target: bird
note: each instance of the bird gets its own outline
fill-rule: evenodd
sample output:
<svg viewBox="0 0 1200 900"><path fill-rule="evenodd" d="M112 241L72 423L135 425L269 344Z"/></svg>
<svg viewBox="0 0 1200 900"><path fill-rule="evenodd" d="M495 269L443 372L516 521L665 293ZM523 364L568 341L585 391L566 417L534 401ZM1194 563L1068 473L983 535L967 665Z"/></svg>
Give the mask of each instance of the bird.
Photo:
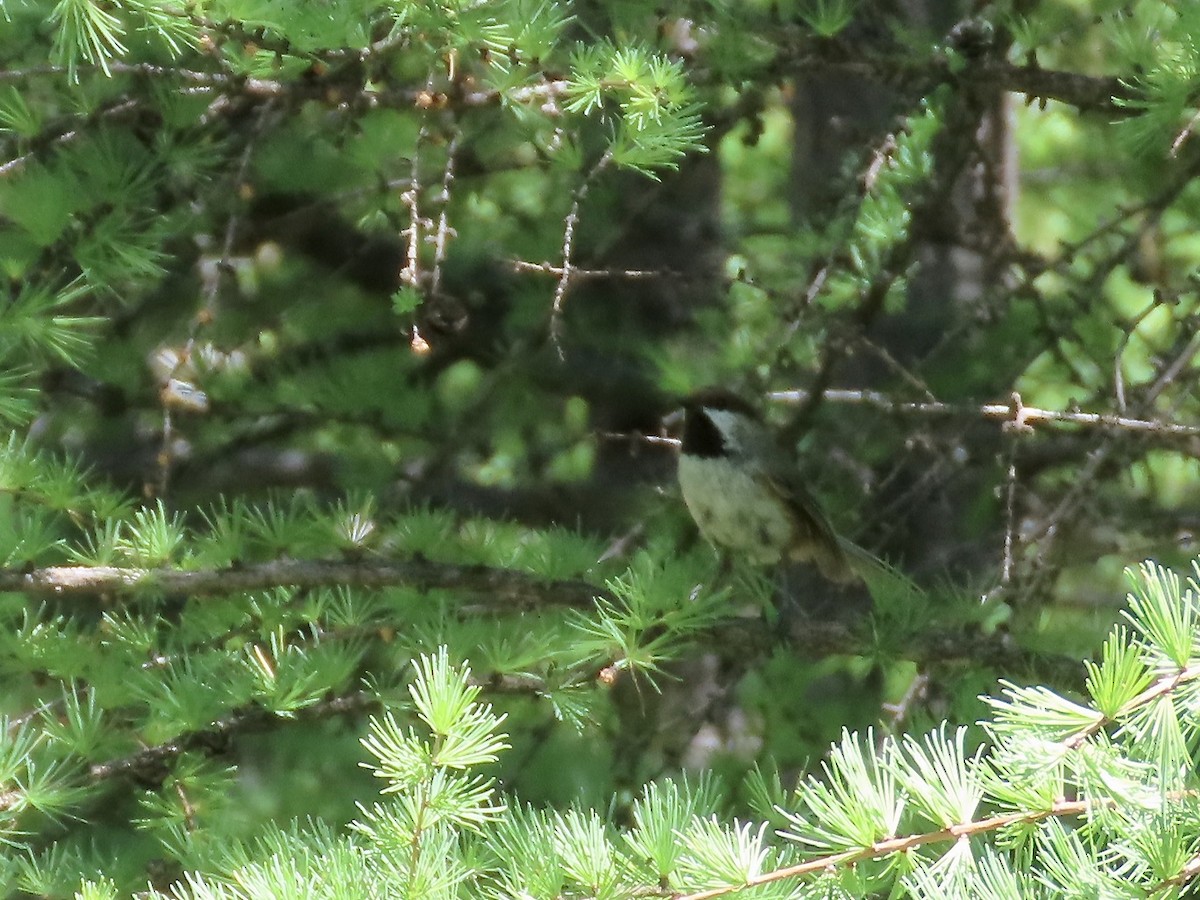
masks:
<svg viewBox="0 0 1200 900"><path fill-rule="evenodd" d="M683 499L702 535L712 544L754 565L811 563L831 582L845 585L862 579L854 558L867 553L838 536L816 499L800 484L797 471L755 409L741 397L724 389L707 389L687 397L683 404L683 425L677 474Z"/></svg>
<svg viewBox="0 0 1200 900"><path fill-rule="evenodd" d="M813 564L824 578L842 588L861 583L876 602L909 603L927 596L907 575L835 531L818 501L804 488L794 462L754 407L740 396L724 388L708 388L688 396L682 404L683 424L677 475L683 499L702 535L712 544L754 565L788 567L792 564Z"/></svg>

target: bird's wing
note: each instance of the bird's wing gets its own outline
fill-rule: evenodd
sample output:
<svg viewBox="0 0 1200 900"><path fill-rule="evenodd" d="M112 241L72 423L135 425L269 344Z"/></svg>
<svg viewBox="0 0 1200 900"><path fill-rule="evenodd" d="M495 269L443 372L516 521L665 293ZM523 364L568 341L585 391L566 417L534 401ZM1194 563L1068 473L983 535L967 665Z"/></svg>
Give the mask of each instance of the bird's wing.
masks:
<svg viewBox="0 0 1200 900"><path fill-rule="evenodd" d="M848 583L859 580L862 576L853 565L840 540L829 523L816 500L792 479L784 479L768 473L766 481L774 494L792 510L797 533L791 556L794 561L814 563L825 578L838 583Z"/></svg>

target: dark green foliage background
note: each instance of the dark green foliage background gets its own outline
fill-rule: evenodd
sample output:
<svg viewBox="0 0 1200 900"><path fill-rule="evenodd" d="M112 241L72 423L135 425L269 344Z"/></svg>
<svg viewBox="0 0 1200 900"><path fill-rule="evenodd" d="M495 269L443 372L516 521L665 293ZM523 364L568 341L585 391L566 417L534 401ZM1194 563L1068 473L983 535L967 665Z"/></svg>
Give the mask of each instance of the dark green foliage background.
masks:
<svg viewBox="0 0 1200 900"><path fill-rule="evenodd" d="M1197 153L1194 139L1200 12L1159 3L930 5L920 22L885 4L822 3L355 3L0 0L0 417L12 434L0 462L0 677L16 771L36 759L20 790L0 777L5 890L68 897L95 867L124 887L168 883L267 823L311 816L344 825L379 787L358 768L365 712L405 702L409 660L441 643L472 666L514 744L494 770L503 788L533 805L610 807L618 823L643 783L691 763L738 780L757 763L792 777L813 767L844 727L922 731L941 721L973 723L998 677L1078 686L1077 659L1095 652L1116 614L1122 568L1145 557L1182 563L1197 522ZM841 531L895 561L931 591L924 601L806 625L775 611L767 574L720 568L675 497L672 450L650 440L682 394L716 382L763 400L769 418L797 437L798 465ZM16 579L60 564L198 573L309 560L507 569L524 580L508 593L429 581L278 586L191 595L154 583L63 594L21 589ZM865 81L887 95L875 122L813 112L802 100L822 78L853 97ZM579 580L609 592L599 610L567 598ZM1063 414L1020 428L1015 404ZM57 724L28 749L13 736ZM137 756L179 742L160 762ZM138 758L123 775L103 765Z"/></svg>

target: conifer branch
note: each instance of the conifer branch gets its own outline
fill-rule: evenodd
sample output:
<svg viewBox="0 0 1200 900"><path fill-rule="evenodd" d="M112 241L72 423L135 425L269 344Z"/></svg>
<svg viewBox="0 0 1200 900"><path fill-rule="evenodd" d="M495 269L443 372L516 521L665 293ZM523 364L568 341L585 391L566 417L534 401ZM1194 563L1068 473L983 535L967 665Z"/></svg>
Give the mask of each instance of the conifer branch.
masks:
<svg viewBox="0 0 1200 900"><path fill-rule="evenodd" d="M237 709L214 721L210 727L186 733L163 743L143 748L131 754L91 765L87 772L92 781L97 782L126 775L143 784L160 782L170 761L189 751L220 752L236 734L260 730L273 724L283 724L300 720L308 721L346 714L359 714L379 707L382 703L377 695L366 691L347 693L295 710L287 719L262 707L254 706ZM536 693L547 689L545 682L532 676L496 674L492 676L470 677L469 683L492 693ZM0 811L10 808L22 798L22 791L0 792Z"/></svg>
<svg viewBox="0 0 1200 900"><path fill-rule="evenodd" d="M1044 68L1036 64L1019 64L1000 59L975 63L956 77L969 82L987 84L1008 92L1024 94L1032 100L1054 100L1083 111L1123 117L1131 114L1131 105L1118 103L1118 99L1134 99L1138 94L1119 78ZM345 78L337 70L331 75L297 84L286 84L276 79L241 77L230 71L205 71L142 62L132 63L114 60L106 65L113 74L131 74L168 80L176 79L192 85L192 92L204 88L261 97L275 97L289 94L317 98L328 88L328 82ZM788 60L795 68L857 72L891 81L902 71L911 76L915 74L911 66L886 57L833 60L818 54L808 54ZM521 103L551 102L567 92L569 81L548 79L540 83L515 87L504 95ZM0 71L0 84L40 77L60 77L69 74L66 65L38 65ZM440 98L443 102L467 108L500 104L501 92L495 89L475 89ZM415 105L422 89L393 89L374 92L405 106ZM952 73L946 61L936 61L928 74L948 78ZM77 71L99 71L99 65L77 64ZM325 55L335 59L337 52L329 50Z"/></svg>
<svg viewBox="0 0 1200 900"><path fill-rule="evenodd" d="M1120 100L1134 98L1135 93L1121 78L1089 75L1082 73L1045 69L1035 64L1016 65L1005 60L995 60L970 67L966 74L967 79L977 83L997 86L1008 92L1024 94L1031 101L1055 100L1083 111L1123 117L1131 114L1132 106Z"/></svg>
<svg viewBox="0 0 1200 900"><path fill-rule="evenodd" d="M122 594L145 591L196 596L210 596L286 586L312 588L333 585L345 585L369 588L404 586L425 590L451 590L492 599L499 605L523 604L530 606L554 605L590 608L595 598L612 598L606 590L578 579L548 580L514 570L478 565L456 565L421 560L279 560L218 569L188 570L107 566L57 566L27 571L0 570L0 590L42 596L65 597Z"/></svg>
<svg viewBox="0 0 1200 900"><path fill-rule="evenodd" d="M1058 801L1047 809L998 814L987 818L954 825L932 832L892 838L874 843L870 846L819 857L802 863L753 876L740 885L729 885L684 895L674 895L672 900L710 900L748 888L853 865L863 861L911 851L928 844L966 839L1017 824L1031 824L1053 817L1057 818L1084 815L1094 804L1089 801ZM1109 806L1116 801L1108 801Z"/></svg>
<svg viewBox="0 0 1200 900"><path fill-rule="evenodd" d="M1136 710L1146 706L1158 698L1171 694L1184 684L1200 677L1200 663L1163 675L1150 686L1127 703L1112 717L1098 715L1093 723L1062 743L1066 749L1076 749L1104 728L1126 717Z"/></svg>
<svg viewBox="0 0 1200 900"><path fill-rule="evenodd" d="M256 706L233 711L212 723L209 728L188 733L168 742L145 748L129 755L90 766L87 772L94 782L122 775L134 778L140 782L160 782L164 776L166 765L173 759L190 750L222 748L235 733L254 730L284 720L269 710ZM294 711L292 718L315 719L349 713L357 713L379 705L379 699L374 695L363 690L334 698Z"/></svg>

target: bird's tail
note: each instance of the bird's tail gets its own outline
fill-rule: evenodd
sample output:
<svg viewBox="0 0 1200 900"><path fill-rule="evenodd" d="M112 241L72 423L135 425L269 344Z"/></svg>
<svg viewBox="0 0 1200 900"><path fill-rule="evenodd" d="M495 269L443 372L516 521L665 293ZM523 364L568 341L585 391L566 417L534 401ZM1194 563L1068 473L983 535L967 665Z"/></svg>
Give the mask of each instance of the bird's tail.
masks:
<svg viewBox="0 0 1200 900"><path fill-rule="evenodd" d="M876 603L900 602L925 595L922 589L900 570L844 537L838 536L838 543L851 569L864 583Z"/></svg>

